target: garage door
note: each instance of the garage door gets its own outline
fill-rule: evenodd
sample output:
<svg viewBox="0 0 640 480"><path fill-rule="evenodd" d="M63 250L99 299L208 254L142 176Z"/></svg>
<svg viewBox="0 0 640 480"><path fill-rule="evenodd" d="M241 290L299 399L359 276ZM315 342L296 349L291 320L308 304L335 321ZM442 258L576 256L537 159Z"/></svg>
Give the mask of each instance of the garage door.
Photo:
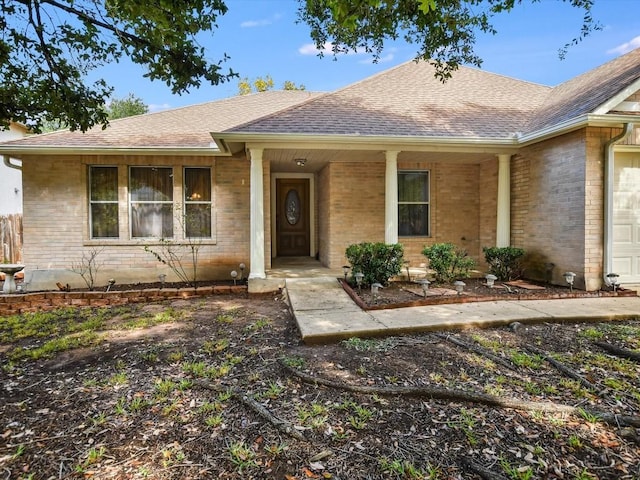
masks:
<svg viewBox="0 0 640 480"><path fill-rule="evenodd" d="M620 274L620 283L640 283L640 154L630 153L617 153L615 156L613 206L613 272Z"/></svg>

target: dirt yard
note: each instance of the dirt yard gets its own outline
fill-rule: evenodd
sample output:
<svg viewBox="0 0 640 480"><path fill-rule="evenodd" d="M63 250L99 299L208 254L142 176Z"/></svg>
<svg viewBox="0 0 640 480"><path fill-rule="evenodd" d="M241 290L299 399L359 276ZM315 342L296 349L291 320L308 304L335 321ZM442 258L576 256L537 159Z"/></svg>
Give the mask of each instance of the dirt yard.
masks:
<svg viewBox="0 0 640 480"><path fill-rule="evenodd" d="M375 339L354 339L326 346L304 346L282 297L276 295L249 298L217 296L101 310L72 310L0 319L0 438L0 479L297 479L639 479L640 475L640 323L545 324Z"/></svg>

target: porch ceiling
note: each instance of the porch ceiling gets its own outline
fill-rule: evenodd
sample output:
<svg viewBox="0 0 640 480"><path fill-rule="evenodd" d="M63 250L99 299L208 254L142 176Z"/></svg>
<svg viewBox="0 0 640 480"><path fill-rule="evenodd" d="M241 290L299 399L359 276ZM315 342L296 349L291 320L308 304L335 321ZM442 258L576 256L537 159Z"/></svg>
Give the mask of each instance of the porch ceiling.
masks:
<svg viewBox="0 0 640 480"><path fill-rule="evenodd" d="M385 161L385 153L381 151L335 150L301 149L265 149L264 158L270 162L271 170L275 172L293 173L309 173L318 172L329 163ZM398 161L417 161L434 163L438 162L464 164L476 164L488 161L495 161L497 153L430 152L401 152L398 157ZM304 166L297 165L298 159L304 159Z"/></svg>

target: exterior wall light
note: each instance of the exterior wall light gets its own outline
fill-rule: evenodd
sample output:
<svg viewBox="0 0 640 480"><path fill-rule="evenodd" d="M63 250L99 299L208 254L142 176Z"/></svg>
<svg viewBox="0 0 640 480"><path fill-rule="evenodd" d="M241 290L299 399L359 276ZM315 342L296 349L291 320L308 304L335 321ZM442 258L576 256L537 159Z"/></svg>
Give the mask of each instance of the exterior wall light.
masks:
<svg viewBox="0 0 640 480"><path fill-rule="evenodd" d="M456 291L458 295L461 295L464 290L464 288L466 285L465 283L459 280L453 283Z"/></svg>
<svg viewBox="0 0 640 480"><path fill-rule="evenodd" d="M565 272L563 275L566 282L570 286L570 290L572 293L573 285L575 280L576 274L573 272Z"/></svg>
<svg viewBox="0 0 640 480"><path fill-rule="evenodd" d="M488 274L485 276L486 282L486 286L493 289L495 281L497 280L497 276L496 276L492 274Z"/></svg>

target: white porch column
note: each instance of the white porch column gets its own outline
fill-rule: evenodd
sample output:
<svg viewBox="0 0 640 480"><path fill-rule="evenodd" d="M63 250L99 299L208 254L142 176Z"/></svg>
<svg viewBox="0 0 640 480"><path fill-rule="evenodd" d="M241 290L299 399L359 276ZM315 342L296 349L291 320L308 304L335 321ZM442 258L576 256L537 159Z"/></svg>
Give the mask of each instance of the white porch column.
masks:
<svg viewBox="0 0 640 480"><path fill-rule="evenodd" d="M510 163L511 155L507 154L498 154L498 160L499 164L498 173L497 211L496 242L496 247L509 247L511 241L510 236L511 232L510 217Z"/></svg>
<svg viewBox="0 0 640 480"><path fill-rule="evenodd" d="M256 278L266 279L265 266L265 255L264 206L263 169L263 149L250 149L249 152L251 162L250 169L250 268L249 279Z"/></svg>
<svg viewBox="0 0 640 480"><path fill-rule="evenodd" d="M385 243L390 244L394 244L398 242L398 190L397 167L397 161L398 151L386 151L385 194Z"/></svg>

